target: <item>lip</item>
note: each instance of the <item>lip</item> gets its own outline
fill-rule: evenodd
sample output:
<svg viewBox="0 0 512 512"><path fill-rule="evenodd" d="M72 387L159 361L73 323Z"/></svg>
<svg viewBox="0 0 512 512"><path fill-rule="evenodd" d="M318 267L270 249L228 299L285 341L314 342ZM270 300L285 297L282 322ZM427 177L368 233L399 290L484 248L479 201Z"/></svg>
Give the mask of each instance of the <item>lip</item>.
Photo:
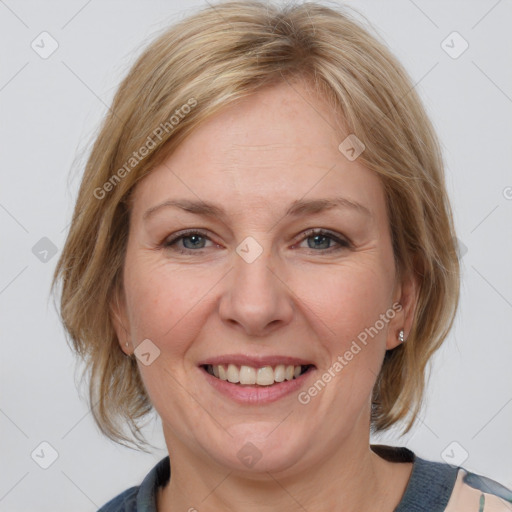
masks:
<svg viewBox="0 0 512 512"><path fill-rule="evenodd" d="M249 356L241 354L227 354L225 355L215 356L198 362L198 366L209 365L226 365L230 364L250 366L254 368L260 368L266 366L276 366L280 364L299 366L304 366L308 365L315 366L313 362L298 358L283 355L265 356Z"/></svg>
<svg viewBox="0 0 512 512"><path fill-rule="evenodd" d="M260 405L272 403L292 394L297 393L300 388L304 386L316 369L313 366L300 376L289 381L284 381L280 383L276 383L270 386L244 385L235 384L220 379L208 373L204 367L200 365L199 369L204 376L207 382L218 392L239 404L246 405ZM224 364L222 363L203 363L206 364ZM272 365L267 363L268 367Z"/></svg>

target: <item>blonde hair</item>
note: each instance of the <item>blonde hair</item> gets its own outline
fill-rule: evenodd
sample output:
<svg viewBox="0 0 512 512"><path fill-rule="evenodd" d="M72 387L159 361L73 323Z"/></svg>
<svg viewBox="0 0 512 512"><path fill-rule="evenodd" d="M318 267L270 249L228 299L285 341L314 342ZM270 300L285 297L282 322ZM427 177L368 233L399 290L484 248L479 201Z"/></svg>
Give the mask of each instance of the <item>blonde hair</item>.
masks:
<svg viewBox="0 0 512 512"><path fill-rule="evenodd" d="M307 78L321 95L342 113L344 125L366 145L359 161L380 176L386 195L391 234L398 273L415 272L420 284L416 310L407 342L387 352L372 395L372 431L381 431L408 417L405 433L410 429L421 407L428 361L444 340L453 322L459 298L459 264L456 251L452 213L445 188L442 157L436 135L407 73L384 45L344 11L313 3L278 7L266 2L246 1L219 4L208 7L168 29L143 52L121 84L90 153L77 198L69 233L55 272L52 290L61 281L60 315L75 351L86 363L86 372L90 375L89 396L94 420L105 435L121 444L134 442L123 430L127 423L139 449L146 444L137 421L153 409L134 358L127 357L121 350L113 327L111 306L122 289L121 278L130 218L130 196L138 182L171 154L184 137L224 107L262 87L293 78ZM138 155L141 148L146 147L145 156Z"/></svg>

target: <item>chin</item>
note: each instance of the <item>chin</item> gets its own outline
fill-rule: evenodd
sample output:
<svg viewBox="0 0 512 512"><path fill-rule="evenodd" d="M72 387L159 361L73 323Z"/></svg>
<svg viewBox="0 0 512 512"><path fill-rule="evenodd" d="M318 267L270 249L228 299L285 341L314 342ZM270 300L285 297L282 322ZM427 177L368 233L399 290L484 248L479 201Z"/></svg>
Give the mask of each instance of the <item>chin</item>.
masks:
<svg viewBox="0 0 512 512"><path fill-rule="evenodd" d="M223 442L212 444L210 439L209 448L205 447L217 462L233 471L257 477L262 475L268 480L268 472L274 473L285 472L296 466L303 459L305 451L311 444L310 434L290 431L285 422L279 426L281 419L273 422L247 423L229 428L230 436L226 434L223 438ZM220 447L224 447L223 451L219 452Z"/></svg>

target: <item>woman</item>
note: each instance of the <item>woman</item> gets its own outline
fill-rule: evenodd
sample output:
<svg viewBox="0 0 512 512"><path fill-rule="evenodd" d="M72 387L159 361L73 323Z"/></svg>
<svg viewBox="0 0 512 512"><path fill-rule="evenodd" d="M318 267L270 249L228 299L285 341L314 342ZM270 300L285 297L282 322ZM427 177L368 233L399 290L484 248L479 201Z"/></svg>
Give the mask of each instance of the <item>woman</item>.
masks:
<svg viewBox="0 0 512 512"><path fill-rule="evenodd" d="M459 295L459 272L451 211L444 184L442 160L436 136L407 74L387 49L345 14L314 3L280 8L257 2L235 2L212 6L176 25L149 46L122 83L89 158L67 240L54 279L62 282L61 317L78 353L87 361L91 373L90 396L95 420L104 433L117 442L130 442L121 425L126 421L141 448L144 443L136 422L154 407L161 418L169 456L160 461L140 485L127 490L102 507L101 511L341 510L348 511L509 511L512 493L497 483L454 466L423 460L407 449L369 444L370 431L380 432L403 420L409 431L420 409L426 363L443 342L453 322Z"/></svg>

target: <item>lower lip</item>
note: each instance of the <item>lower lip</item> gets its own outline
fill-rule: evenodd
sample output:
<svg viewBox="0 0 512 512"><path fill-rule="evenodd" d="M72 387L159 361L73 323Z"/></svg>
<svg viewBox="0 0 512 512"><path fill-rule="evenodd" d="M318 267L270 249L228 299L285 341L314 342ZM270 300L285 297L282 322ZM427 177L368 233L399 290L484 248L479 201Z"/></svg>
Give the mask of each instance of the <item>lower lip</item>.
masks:
<svg viewBox="0 0 512 512"><path fill-rule="evenodd" d="M233 384L226 380L222 380L213 376L201 367L200 369L205 376L206 380L218 391L238 403L243 404L255 404L259 405L274 402L299 390L314 371L312 368L298 377L289 381L285 381L268 386Z"/></svg>

